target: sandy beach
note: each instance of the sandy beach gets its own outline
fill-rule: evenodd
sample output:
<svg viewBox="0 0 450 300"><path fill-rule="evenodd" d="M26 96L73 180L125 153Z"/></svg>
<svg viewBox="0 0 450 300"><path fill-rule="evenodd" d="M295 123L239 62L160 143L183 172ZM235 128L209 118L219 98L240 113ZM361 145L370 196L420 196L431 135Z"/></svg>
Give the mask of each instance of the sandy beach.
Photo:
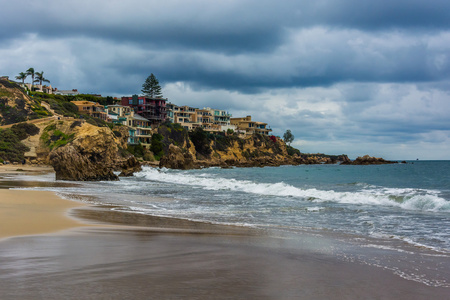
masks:
<svg viewBox="0 0 450 300"><path fill-rule="evenodd" d="M53 192L39 191L13 190L0 189L0 239L13 236L39 234L55 232L74 227L86 225L81 222L67 216L69 209L82 206L84 204L62 199L54 194Z"/></svg>
<svg viewBox="0 0 450 300"><path fill-rule="evenodd" d="M65 200L51 192L12 190L2 188L0 192L0 238L11 237L0 241L0 299L444 299L448 297L450 289L441 287L433 287L397 276L391 271L367 265L343 261L320 249L331 248L337 243L332 239L305 234L303 239L275 238L268 233L244 228L214 225L174 219L148 216L115 211L99 206L93 208L81 203ZM106 225L93 227L88 224ZM105 224L120 225L109 227Z"/></svg>
<svg viewBox="0 0 450 300"><path fill-rule="evenodd" d="M0 239L16 236L40 234L55 232L79 226L86 226L82 222L69 217L68 213L71 208L85 206L83 203L65 200L59 197L53 192L4 189L0 189ZM54 171L50 166L16 165L2 165L0 168L0 175L9 174L22 174L27 173L42 174Z"/></svg>

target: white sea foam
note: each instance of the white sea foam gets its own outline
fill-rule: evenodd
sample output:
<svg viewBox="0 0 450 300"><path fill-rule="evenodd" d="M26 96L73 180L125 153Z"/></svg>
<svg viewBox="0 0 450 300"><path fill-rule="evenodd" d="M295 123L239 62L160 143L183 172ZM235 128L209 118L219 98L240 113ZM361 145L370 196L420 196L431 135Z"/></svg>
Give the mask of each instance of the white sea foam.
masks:
<svg viewBox="0 0 450 300"><path fill-rule="evenodd" d="M364 188L356 192L338 192L331 190L319 190L314 188L306 189L299 188L282 182L272 183L261 183L245 180L228 179L211 175L186 173L164 169L159 170L154 168L144 167L142 171L134 176L153 181L172 183L190 186L194 188L210 190L225 190L270 196L279 196L291 198L299 198L315 202L335 202L347 204L373 205L392 206L410 210L433 211L450 211L450 202L438 196L438 192L430 190L400 189L390 188Z"/></svg>

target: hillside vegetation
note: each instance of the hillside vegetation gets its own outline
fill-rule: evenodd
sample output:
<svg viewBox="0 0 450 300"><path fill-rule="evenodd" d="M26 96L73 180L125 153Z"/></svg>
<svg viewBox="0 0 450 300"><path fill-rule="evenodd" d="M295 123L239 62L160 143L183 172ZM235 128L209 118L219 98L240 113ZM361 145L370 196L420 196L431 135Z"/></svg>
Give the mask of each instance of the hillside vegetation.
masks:
<svg viewBox="0 0 450 300"><path fill-rule="evenodd" d="M0 163L3 163L4 161L17 162L22 162L24 159L24 153L31 149L25 145L21 142L30 136L36 135L40 132L39 128L32 124L20 123L21 124L14 125L10 128L6 129L0 129Z"/></svg>
<svg viewBox="0 0 450 300"><path fill-rule="evenodd" d="M15 83L0 78L0 125L6 125L51 116L51 114L43 107L41 105L40 101L28 96L25 90Z"/></svg>

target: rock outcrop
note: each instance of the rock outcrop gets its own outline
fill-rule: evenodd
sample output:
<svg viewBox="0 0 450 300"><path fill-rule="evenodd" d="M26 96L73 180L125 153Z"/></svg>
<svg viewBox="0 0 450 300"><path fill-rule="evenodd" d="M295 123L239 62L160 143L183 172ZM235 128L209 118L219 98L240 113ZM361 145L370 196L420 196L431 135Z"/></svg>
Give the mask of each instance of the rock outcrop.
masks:
<svg viewBox="0 0 450 300"><path fill-rule="evenodd" d="M289 155L286 144L279 138L260 135L256 135L240 138L235 135L211 135L201 131L197 131L190 134L191 140L186 142L180 138L179 141L174 141L174 129L171 132L171 139L166 140L184 146L176 146L172 143L167 146L168 149L163 157L161 158L159 166L174 169L190 169L195 168L218 167L226 168L235 167L257 167L306 164L333 164L350 161L346 155L334 156L322 154L302 154L298 151L299 155L296 153ZM164 136L164 143L167 137Z"/></svg>
<svg viewBox="0 0 450 300"><path fill-rule="evenodd" d="M79 149L71 145L69 145L58 149L50 153L50 161L56 173L56 180L87 181L103 181L118 180L118 176L113 173L111 169L104 164L94 160L91 162L92 156L80 153Z"/></svg>
<svg viewBox="0 0 450 300"><path fill-rule="evenodd" d="M127 159L127 160L123 162L121 166L120 166L122 170L120 174L118 175L121 177L128 177L133 175L133 174L142 170L141 164L139 162L134 156L132 156Z"/></svg>
<svg viewBox="0 0 450 300"><path fill-rule="evenodd" d="M44 130L43 136L41 140L43 148L52 149L48 156L48 160L55 170L57 180L87 181L112 180L118 180L118 176L114 174L114 171L122 171L121 176L130 176L135 172L140 170L140 164L134 156L122 157L120 148L126 138L125 133L119 134L113 132L107 127L98 127L85 122L75 121L55 121L50 123ZM119 139L116 135L120 135Z"/></svg>
<svg viewBox="0 0 450 300"><path fill-rule="evenodd" d="M159 166L161 168L163 167L173 169L180 169L184 170L191 169L198 167L198 165L194 163L194 158L192 154L188 151L184 151L180 148L172 144L171 144L166 155L161 158Z"/></svg>
<svg viewBox="0 0 450 300"><path fill-rule="evenodd" d="M362 157L358 157L353 161L345 162L341 164L354 165L372 165L389 164L393 164L398 162L385 160L382 158L372 157L368 155L366 155Z"/></svg>

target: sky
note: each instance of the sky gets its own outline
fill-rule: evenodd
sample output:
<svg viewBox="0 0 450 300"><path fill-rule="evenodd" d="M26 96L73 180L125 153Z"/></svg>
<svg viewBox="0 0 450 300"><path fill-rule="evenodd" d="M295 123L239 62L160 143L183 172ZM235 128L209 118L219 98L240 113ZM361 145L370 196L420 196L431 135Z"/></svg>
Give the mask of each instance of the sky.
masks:
<svg viewBox="0 0 450 300"><path fill-rule="evenodd" d="M235 117L251 115L254 120L268 123L274 135L281 136L289 128L295 137L292 145L305 153L348 154L352 159L366 154L387 159L450 159L450 0L397 0L383 1L361 0L320 0L310 1L288 0L167 0L163 1L143 0L118 1L114 0L39 0L2 1L0 12L0 75L14 77L32 67L37 71L42 71L53 87L118 97L140 94L145 79L152 73L160 80L164 97L173 103L201 108L208 107L227 110Z"/></svg>

